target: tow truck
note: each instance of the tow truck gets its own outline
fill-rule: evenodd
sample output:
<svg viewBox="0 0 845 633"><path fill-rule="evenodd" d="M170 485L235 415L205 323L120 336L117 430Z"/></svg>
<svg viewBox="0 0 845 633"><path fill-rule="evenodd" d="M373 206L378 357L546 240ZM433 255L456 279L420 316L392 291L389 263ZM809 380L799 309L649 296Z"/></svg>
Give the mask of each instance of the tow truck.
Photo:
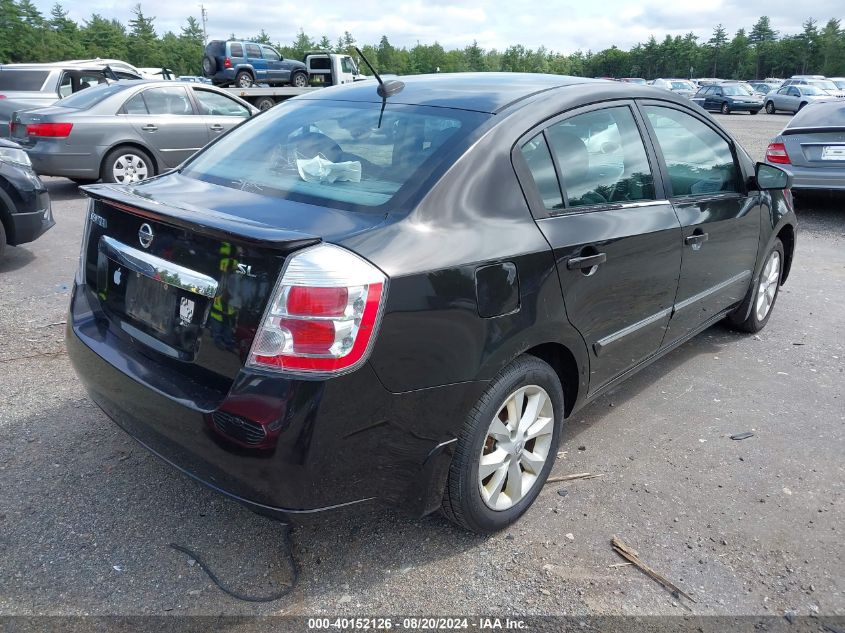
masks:
<svg viewBox="0 0 845 633"><path fill-rule="evenodd" d="M306 65L311 85L306 87L280 86L274 87L257 85L249 88L230 87L224 89L251 103L260 110L266 110L278 103L292 97L310 92L324 87L371 79L371 77L361 74L353 58L349 54L330 53L322 51L310 51L305 54L303 61Z"/></svg>

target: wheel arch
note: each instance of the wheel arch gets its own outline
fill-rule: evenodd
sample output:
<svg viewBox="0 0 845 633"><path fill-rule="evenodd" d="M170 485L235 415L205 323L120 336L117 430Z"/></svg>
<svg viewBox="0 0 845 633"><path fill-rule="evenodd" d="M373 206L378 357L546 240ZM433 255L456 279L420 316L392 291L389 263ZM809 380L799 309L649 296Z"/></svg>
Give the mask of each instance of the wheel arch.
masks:
<svg viewBox="0 0 845 633"><path fill-rule="evenodd" d="M780 239L784 247L784 265L781 277L781 285L785 282L791 269L795 246L795 227L791 224L785 224L777 234L776 238Z"/></svg>
<svg viewBox="0 0 845 633"><path fill-rule="evenodd" d="M156 152L151 148L135 140L122 140L111 144L103 154L100 164L100 174L102 174L106 159L111 152L121 147L132 147L140 150L149 156L153 162L153 166L157 175L161 173L161 162Z"/></svg>
<svg viewBox="0 0 845 633"><path fill-rule="evenodd" d="M565 412L565 417L570 417L579 394L579 367L574 355L565 345L555 342L550 342L537 345L525 351L524 353L538 358L549 364L554 370L560 380L564 394Z"/></svg>
<svg viewBox="0 0 845 633"><path fill-rule="evenodd" d="M13 201L4 190L0 186L0 223L2 223L6 236L6 240L8 244L15 245L15 237L14 224L11 216L12 210L16 208Z"/></svg>

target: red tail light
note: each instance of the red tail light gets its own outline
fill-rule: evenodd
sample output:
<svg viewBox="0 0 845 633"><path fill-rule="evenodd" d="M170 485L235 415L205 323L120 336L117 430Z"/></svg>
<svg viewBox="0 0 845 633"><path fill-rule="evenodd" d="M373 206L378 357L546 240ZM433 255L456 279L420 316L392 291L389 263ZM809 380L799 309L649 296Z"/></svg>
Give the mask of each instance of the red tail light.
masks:
<svg viewBox="0 0 845 633"><path fill-rule="evenodd" d="M224 65L223 63L224 68L228 69L232 68L232 63L230 58L228 57L227 56L224 60Z"/></svg>
<svg viewBox="0 0 845 633"><path fill-rule="evenodd" d="M780 164L791 164L789 156L783 143L770 143L766 151L766 160L771 163Z"/></svg>
<svg viewBox="0 0 845 633"><path fill-rule="evenodd" d="M73 123L40 123L36 124L26 124L26 132L28 136L64 138L69 136L73 126Z"/></svg>
<svg viewBox="0 0 845 633"><path fill-rule="evenodd" d="M330 376L354 370L365 362L377 328L385 293L386 277L379 269L349 251L333 245L323 244L295 253L288 261L254 340L247 365L256 368Z"/></svg>

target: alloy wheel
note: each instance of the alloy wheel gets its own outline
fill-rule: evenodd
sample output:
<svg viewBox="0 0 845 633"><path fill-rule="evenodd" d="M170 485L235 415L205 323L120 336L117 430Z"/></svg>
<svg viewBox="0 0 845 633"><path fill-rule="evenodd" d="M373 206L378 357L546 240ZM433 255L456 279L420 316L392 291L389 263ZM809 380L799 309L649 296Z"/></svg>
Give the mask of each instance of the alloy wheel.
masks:
<svg viewBox="0 0 845 633"><path fill-rule="evenodd" d="M780 281L781 261L781 256L778 251L773 250L767 259L762 272L758 286L755 302L755 306L756 316L758 321L763 321L771 310Z"/></svg>
<svg viewBox="0 0 845 633"><path fill-rule="evenodd" d="M478 470L479 491L485 504L492 509L498 511L507 510L522 500L537 482L550 453L554 428L554 409L552 401L548 394L541 386L527 385L516 390L504 402L489 426L481 454Z"/></svg>
<svg viewBox="0 0 845 633"><path fill-rule="evenodd" d="M149 175L149 168L144 159L135 154L123 154L118 157L113 164L112 171L115 182L122 184L136 182L146 179Z"/></svg>

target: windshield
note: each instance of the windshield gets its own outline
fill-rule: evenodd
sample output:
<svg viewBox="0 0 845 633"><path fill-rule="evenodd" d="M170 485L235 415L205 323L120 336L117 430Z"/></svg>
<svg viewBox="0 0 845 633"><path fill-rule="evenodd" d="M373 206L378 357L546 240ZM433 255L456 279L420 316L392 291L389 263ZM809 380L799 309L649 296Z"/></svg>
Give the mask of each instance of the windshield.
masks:
<svg viewBox="0 0 845 633"><path fill-rule="evenodd" d="M826 80L812 80L808 82L813 86L819 88L823 90L837 90L837 86L832 81Z"/></svg>
<svg viewBox="0 0 845 633"><path fill-rule="evenodd" d="M404 187L414 189L432 173L447 151L490 117L485 114L444 108L388 104L379 127L380 103L361 103L299 100L285 103L250 121L197 155L183 170L184 175L215 184L308 203L356 209L387 204Z"/></svg>
<svg viewBox="0 0 845 633"><path fill-rule="evenodd" d="M108 84L104 83L97 86L83 89L64 98L59 100L56 104L66 107L83 110L89 108L110 96L127 88L128 86L124 84L116 83Z"/></svg>
<svg viewBox="0 0 845 633"><path fill-rule="evenodd" d="M723 91L725 95L734 96L749 96L753 93L742 85L723 85Z"/></svg>
<svg viewBox="0 0 845 633"><path fill-rule="evenodd" d="M839 79L835 80L831 80L831 82L835 84L837 88L841 90L845 90L845 79Z"/></svg>
<svg viewBox="0 0 845 633"><path fill-rule="evenodd" d="M822 95L826 94L825 92L816 87L812 86L800 86L799 88L802 94L807 95Z"/></svg>
<svg viewBox="0 0 845 633"><path fill-rule="evenodd" d="M676 90L694 90L694 86L691 83L683 81L671 81L671 89Z"/></svg>

